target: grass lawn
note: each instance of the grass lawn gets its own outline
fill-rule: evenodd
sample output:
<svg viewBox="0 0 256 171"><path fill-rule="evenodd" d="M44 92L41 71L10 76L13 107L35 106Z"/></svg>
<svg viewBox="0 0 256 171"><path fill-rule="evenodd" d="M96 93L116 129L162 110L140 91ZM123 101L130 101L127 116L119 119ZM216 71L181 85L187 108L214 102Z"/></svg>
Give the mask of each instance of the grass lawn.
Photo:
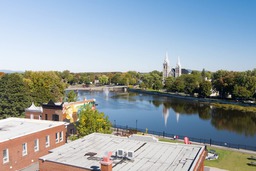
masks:
<svg viewBox="0 0 256 171"><path fill-rule="evenodd" d="M223 149L214 147L209 147L208 145L208 150L211 149L215 150L219 157L217 160L205 160L205 166L217 167L217 168L229 170L234 171L254 171L256 170L256 166L250 166L247 164L253 161L256 162L256 160L252 160L248 159L252 154L236 151L231 150L227 149ZM254 155L255 157L255 154Z"/></svg>
<svg viewBox="0 0 256 171"><path fill-rule="evenodd" d="M205 161L204 165L207 166L214 167L227 170L234 171L256 171L256 166L251 166L247 164L251 162L256 162L256 160L252 160L248 159L251 155L256 156L256 154L251 154L243 152L230 150L231 149L225 149L214 147L207 146L207 149L210 150L210 149L215 150L218 155L219 156L217 160L205 160ZM174 143L183 143L183 141L172 140L164 138L159 138L159 141Z"/></svg>

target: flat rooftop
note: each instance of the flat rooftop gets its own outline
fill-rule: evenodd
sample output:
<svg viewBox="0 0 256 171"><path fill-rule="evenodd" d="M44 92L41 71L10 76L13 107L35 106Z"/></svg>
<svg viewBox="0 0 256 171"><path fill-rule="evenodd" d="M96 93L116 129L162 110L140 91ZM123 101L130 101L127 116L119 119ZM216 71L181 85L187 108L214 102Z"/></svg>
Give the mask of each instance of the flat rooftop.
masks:
<svg viewBox="0 0 256 171"><path fill-rule="evenodd" d="M8 141L6 140L17 138L26 135L34 133L40 131L52 128L53 127L54 127L66 124L65 122L47 121L43 120L39 120L20 118L8 118L6 119L0 120L0 142Z"/></svg>
<svg viewBox="0 0 256 171"><path fill-rule="evenodd" d="M113 170L119 170L126 171L130 170L134 171L139 170L162 170L160 171L169 170L193 170L200 155L204 150L204 146L194 145L189 144L189 145L174 143L148 141L143 138L139 140L133 138L119 137L114 135L94 133L69 143L62 146L54 149L50 151L51 153L40 158L41 160L67 165L88 169L91 169L97 165L100 169L100 161L104 155L105 157L107 152L113 152L111 158L113 162ZM123 158L119 158L115 157L115 153L118 149L122 149L126 151L134 151L134 159L130 160ZM90 156L90 154L94 154L94 156Z"/></svg>

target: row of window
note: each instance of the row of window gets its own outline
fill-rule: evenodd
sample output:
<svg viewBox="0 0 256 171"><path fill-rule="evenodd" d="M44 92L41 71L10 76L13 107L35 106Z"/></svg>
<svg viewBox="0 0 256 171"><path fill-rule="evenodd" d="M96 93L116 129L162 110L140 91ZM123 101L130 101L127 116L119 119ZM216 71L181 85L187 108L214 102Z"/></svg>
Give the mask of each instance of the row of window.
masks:
<svg viewBox="0 0 256 171"><path fill-rule="evenodd" d="M63 141L63 132L64 131L55 133L55 142L58 143ZM9 162L9 152L8 148L3 150L3 163L5 163ZM26 156L28 154L27 147L27 143L23 143L22 146L22 156ZM35 139L34 142L34 150L35 152L39 151L39 139ZM47 135L45 138L45 147L49 147L50 145L50 135Z"/></svg>

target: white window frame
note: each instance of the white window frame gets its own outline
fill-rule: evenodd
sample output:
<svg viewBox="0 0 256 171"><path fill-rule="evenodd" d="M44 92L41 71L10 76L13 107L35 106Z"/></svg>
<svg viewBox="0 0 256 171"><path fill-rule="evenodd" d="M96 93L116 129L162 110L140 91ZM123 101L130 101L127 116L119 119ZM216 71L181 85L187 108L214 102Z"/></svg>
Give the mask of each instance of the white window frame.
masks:
<svg viewBox="0 0 256 171"><path fill-rule="evenodd" d="M9 150L8 149L4 149L3 152L3 163L5 163L9 162Z"/></svg>
<svg viewBox="0 0 256 171"><path fill-rule="evenodd" d="M48 135L44 138L46 138L45 141L46 139L45 146L48 147L50 146L50 136Z"/></svg>
<svg viewBox="0 0 256 171"><path fill-rule="evenodd" d="M59 132L60 136L59 137L61 143L63 140L63 131Z"/></svg>
<svg viewBox="0 0 256 171"><path fill-rule="evenodd" d="M59 132L56 132L55 135L55 139L56 143L59 143Z"/></svg>
<svg viewBox="0 0 256 171"><path fill-rule="evenodd" d="M34 150L35 152L39 151L39 139L35 139L34 142Z"/></svg>
<svg viewBox="0 0 256 171"><path fill-rule="evenodd" d="M28 154L27 149L27 143L23 143L22 146L22 155L24 156Z"/></svg>

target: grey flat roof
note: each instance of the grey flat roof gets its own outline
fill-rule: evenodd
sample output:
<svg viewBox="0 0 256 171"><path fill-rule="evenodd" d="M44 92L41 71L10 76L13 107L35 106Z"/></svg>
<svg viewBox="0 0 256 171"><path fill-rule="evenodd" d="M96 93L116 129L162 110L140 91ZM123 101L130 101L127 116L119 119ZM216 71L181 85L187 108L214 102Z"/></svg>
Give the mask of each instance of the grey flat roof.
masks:
<svg viewBox="0 0 256 171"><path fill-rule="evenodd" d="M193 170L198 159L200 154L204 151L204 146L193 145L189 144L189 145L175 143L157 142L151 142L147 141L130 139L125 137L119 137L114 135L94 133L74 141L52 150L50 154L47 155L40 158L41 160L79 167L89 169L93 166L100 166L99 160L104 156L105 156L106 152L111 152L115 153L117 149L122 149L126 151L134 151L134 159L132 160L117 158L112 155L113 165L113 170L131 171L142 170L148 171L149 170L162 170L160 171L169 170ZM85 156L85 153L97 153L94 157Z"/></svg>
<svg viewBox="0 0 256 171"><path fill-rule="evenodd" d="M67 124L64 122L51 121L39 120L30 119L20 118L8 118L6 119L0 120L0 142L9 141L7 140L17 138L19 137L30 134L40 131L44 130L61 125Z"/></svg>

